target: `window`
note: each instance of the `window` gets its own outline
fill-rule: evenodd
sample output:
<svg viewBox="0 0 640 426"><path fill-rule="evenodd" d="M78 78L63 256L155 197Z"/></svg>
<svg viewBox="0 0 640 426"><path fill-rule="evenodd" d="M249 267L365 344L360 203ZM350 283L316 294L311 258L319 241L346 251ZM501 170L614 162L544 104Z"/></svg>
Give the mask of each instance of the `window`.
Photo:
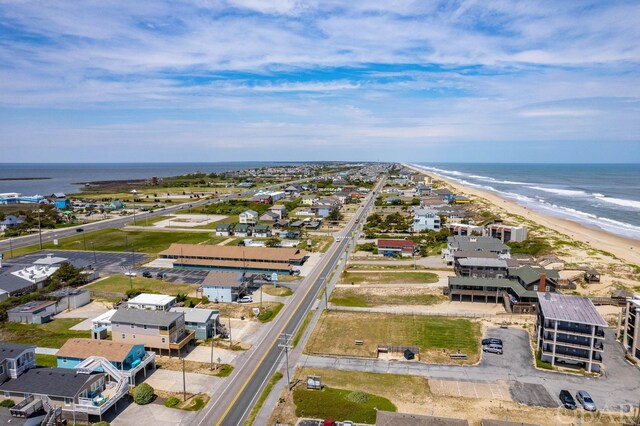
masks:
<svg viewBox="0 0 640 426"><path fill-rule="evenodd" d="M73 400L72 398L65 398L64 400L64 404L67 405L67 406L72 404Z"/></svg>
<svg viewBox="0 0 640 426"><path fill-rule="evenodd" d="M67 358L65 357L63 357L62 360L63 363L66 363L67 362Z"/></svg>
<svg viewBox="0 0 640 426"><path fill-rule="evenodd" d="M4 366L2 365L0 365L0 375L3 374L4 374Z"/></svg>
<svg viewBox="0 0 640 426"><path fill-rule="evenodd" d="M131 328L133 329L135 327L134 324L131 324Z"/></svg>
<svg viewBox="0 0 640 426"><path fill-rule="evenodd" d="M11 396L10 392L6 391L4 393L4 397L6 398L10 398Z"/></svg>
<svg viewBox="0 0 640 426"><path fill-rule="evenodd" d="M132 339L135 339L135 334L133 334L132 337Z"/></svg>
<svg viewBox="0 0 640 426"><path fill-rule="evenodd" d="M147 330L145 329L147 329L147 325L143 325L143 329Z"/></svg>
<svg viewBox="0 0 640 426"><path fill-rule="evenodd" d="M165 343L166 341L164 337L162 337L161 340L162 343Z"/></svg>
<svg viewBox="0 0 640 426"><path fill-rule="evenodd" d="M123 332L121 335L122 340L123 339L125 339L125 335Z"/></svg>

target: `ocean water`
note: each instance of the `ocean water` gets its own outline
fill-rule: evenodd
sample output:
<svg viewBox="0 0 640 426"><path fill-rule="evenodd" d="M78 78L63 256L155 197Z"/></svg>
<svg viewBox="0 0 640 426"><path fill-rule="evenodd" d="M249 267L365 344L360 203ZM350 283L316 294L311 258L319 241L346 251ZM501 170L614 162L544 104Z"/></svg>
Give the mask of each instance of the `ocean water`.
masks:
<svg viewBox="0 0 640 426"><path fill-rule="evenodd" d="M506 164L420 163L414 165L425 170L463 184L495 192L533 210L570 220L618 235L640 240L640 164Z"/></svg>
<svg viewBox="0 0 640 426"><path fill-rule="evenodd" d="M146 179L154 176L161 177L177 176L195 172L214 173L267 166L292 165L298 163L272 162L217 162L213 163L84 163L74 164L70 163L58 164L53 163L49 164L39 163L30 164L22 163L0 163L0 179L7 178L45 177L50 179L36 180L0 180L0 193L15 192L21 193L26 196L37 195L49 195L55 192L74 193L79 192L84 183L95 181L137 179Z"/></svg>

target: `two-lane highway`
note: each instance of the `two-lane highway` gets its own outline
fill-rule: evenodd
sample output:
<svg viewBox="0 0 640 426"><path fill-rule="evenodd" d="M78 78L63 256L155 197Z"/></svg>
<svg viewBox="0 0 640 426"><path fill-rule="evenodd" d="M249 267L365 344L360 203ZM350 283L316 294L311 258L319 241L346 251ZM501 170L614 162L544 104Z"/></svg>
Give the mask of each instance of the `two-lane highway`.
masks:
<svg viewBox="0 0 640 426"><path fill-rule="evenodd" d="M378 184L365 200L363 205L339 234L339 240L334 243L318 265L314 268L285 306L260 342L253 348L251 353L227 380L227 384L220 390L218 397L213 399L193 423L199 425L225 425L234 426L242 424L258 396L280 361L282 353L278 345L279 336L283 333L294 335L307 313L312 307L324 284L344 253L350 241L350 237L375 200L377 193L383 184L384 178Z"/></svg>

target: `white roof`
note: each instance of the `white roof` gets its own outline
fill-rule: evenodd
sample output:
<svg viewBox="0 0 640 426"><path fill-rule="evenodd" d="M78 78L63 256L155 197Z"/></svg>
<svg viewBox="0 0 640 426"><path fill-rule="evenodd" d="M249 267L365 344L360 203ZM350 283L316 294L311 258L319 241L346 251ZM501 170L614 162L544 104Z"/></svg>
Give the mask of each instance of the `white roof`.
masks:
<svg viewBox="0 0 640 426"><path fill-rule="evenodd" d="M211 318L216 319L219 315L219 311L210 309L196 308L175 307L170 309L171 313L172 312L184 313L186 322L205 323Z"/></svg>
<svg viewBox="0 0 640 426"><path fill-rule="evenodd" d="M53 256L52 254L47 254L47 256L39 259L33 262L35 266L36 265L53 265L64 262L68 260L67 258Z"/></svg>
<svg viewBox="0 0 640 426"><path fill-rule="evenodd" d="M106 322L110 322L111 318L117 311L116 309L112 309L102 314L97 317L92 319L92 322L98 322L102 323Z"/></svg>
<svg viewBox="0 0 640 426"><path fill-rule="evenodd" d="M128 300L127 304L139 304L150 305L163 306L175 300L177 297L173 296L158 294L150 294L144 293L137 296L132 299Z"/></svg>
<svg viewBox="0 0 640 426"><path fill-rule="evenodd" d="M23 279L28 281L32 283L38 283L50 277L59 267L41 266L37 266L26 267L22 269L12 272L12 275Z"/></svg>

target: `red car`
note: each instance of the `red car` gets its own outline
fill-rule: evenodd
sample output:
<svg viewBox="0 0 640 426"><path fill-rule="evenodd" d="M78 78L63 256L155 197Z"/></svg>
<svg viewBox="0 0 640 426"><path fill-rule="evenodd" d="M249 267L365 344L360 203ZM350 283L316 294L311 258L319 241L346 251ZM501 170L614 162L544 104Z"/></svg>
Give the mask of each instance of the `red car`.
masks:
<svg viewBox="0 0 640 426"><path fill-rule="evenodd" d="M332 419L326 419L324 422L324 426L336 426L336 422Z"/></svg>

